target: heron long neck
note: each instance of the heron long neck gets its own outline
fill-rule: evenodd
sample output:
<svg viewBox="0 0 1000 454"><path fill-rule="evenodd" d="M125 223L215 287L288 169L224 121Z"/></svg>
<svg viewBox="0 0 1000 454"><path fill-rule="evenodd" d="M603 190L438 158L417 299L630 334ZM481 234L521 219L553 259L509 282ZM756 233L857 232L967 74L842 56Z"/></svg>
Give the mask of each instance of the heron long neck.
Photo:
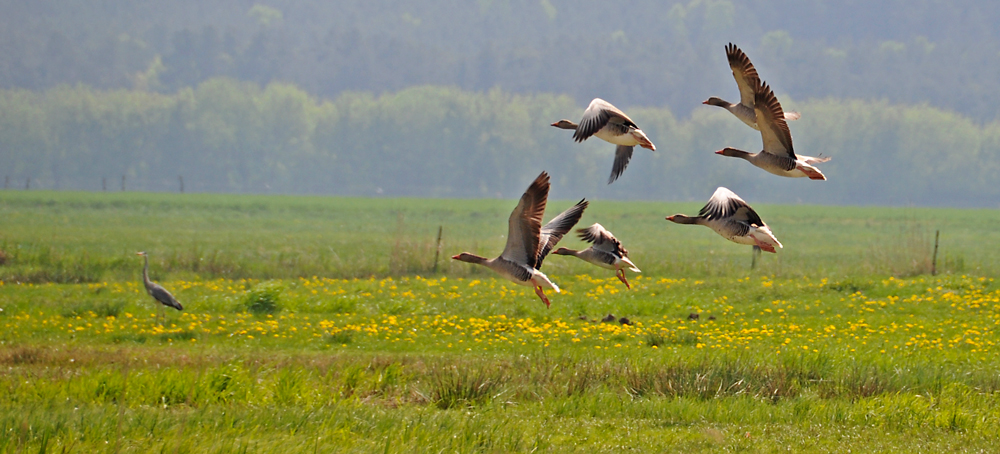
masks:
<svg viewBox="0 0 1000 454"><path fill-rule="evenodd" d="M150 282L148 275L148 256L144 255L144 262L145 262L143 270L143 280L145 285L148 286L152 283Z"/></svg>

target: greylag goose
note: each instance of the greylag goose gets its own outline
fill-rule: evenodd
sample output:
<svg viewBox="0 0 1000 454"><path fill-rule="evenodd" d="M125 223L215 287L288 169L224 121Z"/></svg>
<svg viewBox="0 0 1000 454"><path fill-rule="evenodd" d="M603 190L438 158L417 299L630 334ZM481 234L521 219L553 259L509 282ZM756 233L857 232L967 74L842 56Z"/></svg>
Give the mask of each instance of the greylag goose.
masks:
<svg viewBox="0 0 1000 454"><path fill-rule="evenodd" d="M612 171L607 184L612 183L623 173L631 158L636 145L655 151L655 147L642 130L623 112L611 104L599 98L595 98L585 111L579 125L569 120L563 119L551 124L551 126L575 131L573 137L576 142L582 142L590 137L595 136L610 143L617 145Z"/></svg>
<svg viewBox="0 0 1000 454"><path fill-rule="evenodd" d="M549 175L543 171L528 188L511 214L508 221L508 234L504 250L499 257L489 259L467 252L453 256L452 259L485 266L507 279L517 284L534 287L535 292L545 305L549 308L550 302L543 292L543 286L551 288L558 293L561 289L539 270L544 259L561 238L578 222L589 202L584 199L555 217L543 226L541 224L547 201L547 196L550 188Z"/></svg>
<svg viewBox="0 0 1000 454"><path fill-rule="evenodd" d="M600 267L617 271L616 275L630 290L630 286L625 275L625 267L634 272L641 272L628 257L628 252L614 236L611 232L607 230L598 222L585 229L577 229L578 233L583 240L593 244L585 250L574 250L562 247L552 252L554 254L575 256Z"/></svg>
<svg viewBox="0 0 1000 454"><path fill-rule="evenodd" d="M728 147L716 152L721 155L745 159L754 165L776 175L788 177L807 177L814 180L826 180L824 174L813 165L829 161L830 157L815 157L796 155L793 150L792 137L782 112L782 108L775 95L768 85L756 79L755 84L755 110L762 138L763 148L761 152L753 153Z"/></svg>
<svg viewBox="0 0 1000 454"><path fill-rule="evenodd" d="M699 211L699 215L694 217L678 214L666 217L667 220L680 224L693 224L707 226L725 238L737 243L757 246L766 251L776 253L775 246L779 248L783 247L757 213L744 201L734 193L725 187L719 187L704 207Z"/></svg>
<svg viewBox="0 0 1000 454"><path fill-rule="evenodd" d="M754 88L756 81L760 79L752 63L745 53L731 42L726 47L727 58L740 93L740 103L731 103L717 97L711 97L702 104L721 107L732 113L739 119L754 129L759 130L755 110L755 95ZM800 114L796 112L787 112L783 114L785 120L796 120L800 118Z"/></svg>
<svg viewBox="0 0 1000 454"><path fill-rule="evenodd" d="M137 252L137 255L144 256L143 281L147 293L163 306L170 307L180 311L184 308L179 301L168 291L158 284L151 281L148 276L148 256L146 252Z"/></svg>

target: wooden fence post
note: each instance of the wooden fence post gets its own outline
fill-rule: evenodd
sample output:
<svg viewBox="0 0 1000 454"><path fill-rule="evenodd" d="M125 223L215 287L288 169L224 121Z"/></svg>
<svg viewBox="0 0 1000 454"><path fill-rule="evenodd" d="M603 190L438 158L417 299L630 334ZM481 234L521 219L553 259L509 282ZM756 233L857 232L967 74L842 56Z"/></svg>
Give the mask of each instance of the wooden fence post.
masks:
<svg viewBox="0 0 1000 454"><path fill-rule="evenodd" d="M440 256L442 241L443 226L439 226L439 229L436 242L436 249L435 256L434 260L433 273L437 273L438 269L439 256Z"/></svg>
<svg viewBox="0 0 1000 454"><path fill-rule="evenodd" d="M936 229L934 248L932 258L932 268L931 272L932 276L936 275L936 264L938 251L939 241L939 237L940 231Z"/></svg>

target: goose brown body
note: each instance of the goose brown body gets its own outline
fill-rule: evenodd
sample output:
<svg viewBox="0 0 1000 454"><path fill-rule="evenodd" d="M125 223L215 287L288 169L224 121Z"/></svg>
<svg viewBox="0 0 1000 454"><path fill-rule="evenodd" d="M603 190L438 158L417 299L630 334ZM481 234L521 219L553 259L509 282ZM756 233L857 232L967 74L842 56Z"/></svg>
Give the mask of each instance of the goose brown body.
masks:
<svg viewBox="0 0 1000 454"><path fill-rule="evenodd" d="M773 92L767 84L756 79L755 92L755 109L763 144L762 150L756 154L729 147L719 150L716 154L744 159L767 172L784 177L807 177L814 180L826 180L825 175L814 165L829 161L830 157L814 157L798 155L794 152L791 133L785 120L781 106Z"/></svg>
<svg viewBox="0 0 1000 454"><path fill-rule="evenodd" d="M596 97L585 111L579 124L563 119L551 124L554 127L575 131L573 137L575 142L581 142L593 136L613 144L617 145L612 171L607 184L610 184L620 177L629 163L636 145L655 151L655 147L642 130L622 111L606 101Z"/></svg>
<svg viewBox="0 0 1000 454"><path fill-rule="evenodd" d="M755 109L755 96L754 87L760 78L755 68L746 54L733 43L729 43L726 47L727 59L740 92L740 103L732 103L717 97L709 97L703 104L721 107L727 110L751 128L760 130ZM801 116L796 112L783 113L784 120L797 120Z"/></svg>
<svg viewBox="0 0 1000 454"><path fill-rule="evenodd" d="M707 226L720 235L729 240L741 244L758 246L765 251L775 253L777 248L783 247L757 213L743 200L727 188L719 187L707 203L699 212L699 216L687 216L679 213L665 218L677 224L690 224Z"/></svg>
<svg viewBox="0 0 1000 454"><path fill-rule="evenodd" d="M583 250L575 250L562 247L554 251L553 254L574 256L600 267L616 271L616 276L630 289L624 270L627 268L634 272L641 272L628 257L628 252L611 232L604 228L601 224L596 223L587 228L577 230L579 237L593 245Z"/></svg>

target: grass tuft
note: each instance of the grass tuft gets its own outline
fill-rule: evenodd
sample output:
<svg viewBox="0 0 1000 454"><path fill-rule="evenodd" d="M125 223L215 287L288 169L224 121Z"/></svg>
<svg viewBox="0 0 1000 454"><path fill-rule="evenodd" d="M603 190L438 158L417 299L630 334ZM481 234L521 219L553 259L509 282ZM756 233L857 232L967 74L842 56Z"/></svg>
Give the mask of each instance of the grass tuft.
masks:
<svg viewBox="0 0 1000 454"><path fill-rule="evenodd" d="M250 289L246 294L243 300L243 306L246 311L255 315L274 314L282 311L281 296L285 289L284 285L277 281L269 281L258 284Z"/></svg>
<svg viewBox="0 0 1000 454"><path fill-rule="evenodd" d="M430 370L429 384L431 388L428 394L436 407L440 409L466 408L481 405L499 396L504 385L510 378L501 367L486 365L479 365L470 367L464 366L460 369L457 365L435 367Z"/></svg>

